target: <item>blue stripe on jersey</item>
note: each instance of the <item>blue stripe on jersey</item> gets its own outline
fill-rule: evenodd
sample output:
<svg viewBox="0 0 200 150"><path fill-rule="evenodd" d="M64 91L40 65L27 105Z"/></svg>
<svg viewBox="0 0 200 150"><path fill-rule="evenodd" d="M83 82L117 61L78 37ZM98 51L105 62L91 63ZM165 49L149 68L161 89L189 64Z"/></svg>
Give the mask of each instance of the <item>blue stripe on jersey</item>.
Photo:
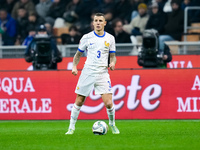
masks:
<svg viewBox="0 0 200 150"><path fill-rule="evenodd" d="M84 52L84 50L82 50L78 48L78 49L80 52Z"/></svg>
<svg viewBox="0 0 200 150"><path fill-rule="evenodd" d="M99 35L95 33L95 30L94 33L97 37L104 37L105 35L105 30L104 33L102 36L99 36Z"/></svg>
<svg viewBox="0 0 200 150"><path fill-rule="evenodd" d="M109 51L109 53L115 53L115 51Z"/></svg>

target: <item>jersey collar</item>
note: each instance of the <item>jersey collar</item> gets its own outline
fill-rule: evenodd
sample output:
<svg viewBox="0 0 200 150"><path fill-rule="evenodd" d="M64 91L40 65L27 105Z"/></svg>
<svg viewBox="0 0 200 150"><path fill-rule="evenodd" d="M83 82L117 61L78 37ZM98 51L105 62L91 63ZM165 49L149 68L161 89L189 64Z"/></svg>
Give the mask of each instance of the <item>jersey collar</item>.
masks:
<svg viewBox="0 0 200 150"><path fill-rule="evenodd" d="M96 36L101 38L102 37L106 36L105 35L105 30L104 33L102 36L99 36L99 35L94 32L96 31L93 31Z"/></svg>

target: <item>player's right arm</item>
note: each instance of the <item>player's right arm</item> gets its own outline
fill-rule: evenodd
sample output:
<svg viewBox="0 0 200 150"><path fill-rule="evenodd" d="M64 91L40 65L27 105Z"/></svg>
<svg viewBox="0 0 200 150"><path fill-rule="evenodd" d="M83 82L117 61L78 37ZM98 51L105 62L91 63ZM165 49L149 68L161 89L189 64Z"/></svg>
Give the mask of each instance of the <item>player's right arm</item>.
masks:
<svg viewBox="0 0 200 150"><path fill-rule="evenodd" d="M73 64L72 73L73 75L77 75L78 73L77 66L80 60L80 58L82 55L84 51L87 47L87 38L85 34L81 39L79 45L78 50L75 55L73 59Z"/></svg>
<svg viewBox="0 0 200 150"><path fill-rule="evenodd" d="M80 56L81 57L83 53L79 51L77 51L73 59L73 63L72 74L76 76L78 73L77 66L80 60Z"/></svg>

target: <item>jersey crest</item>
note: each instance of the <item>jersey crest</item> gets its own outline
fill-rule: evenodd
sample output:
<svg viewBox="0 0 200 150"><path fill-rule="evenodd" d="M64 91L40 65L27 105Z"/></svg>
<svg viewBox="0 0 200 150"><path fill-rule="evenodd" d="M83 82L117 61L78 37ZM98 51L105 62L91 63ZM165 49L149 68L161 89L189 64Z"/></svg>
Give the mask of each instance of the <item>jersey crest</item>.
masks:
<svg viewBox="0 0 200 150"><path fill-rule="evenodd" d="M105 49L109 49L109 45L111 45L105 41L104 45L105 43Z"/></svg>
<svg viewBox="0 0 200 150"><path fill-rule="evenodd" d="M109 42L108 44L105 40L105 46L108 47L109 47Z"/></svg>

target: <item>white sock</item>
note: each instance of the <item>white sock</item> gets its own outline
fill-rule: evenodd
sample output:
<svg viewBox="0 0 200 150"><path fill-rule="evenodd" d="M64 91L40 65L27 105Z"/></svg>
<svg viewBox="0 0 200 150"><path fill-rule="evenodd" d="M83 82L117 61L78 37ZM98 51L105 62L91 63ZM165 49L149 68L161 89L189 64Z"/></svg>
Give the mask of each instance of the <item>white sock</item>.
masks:
<svg viewBox="0 0 200 150"><path fill-rule="evenodd" d="M75 126L78 116L79 115L81 106L78 106L74 103L73 107L71 111L71 115L69 128L75 130Z"/></svg>
<svg viewBox="0 0 200 150"><path fill-rule="evenodd" d="M109 125L113 125L114 127L115 123L115 110L114 105L113 107L109 109L107 107L107 112L109 120Z"/></svg>

